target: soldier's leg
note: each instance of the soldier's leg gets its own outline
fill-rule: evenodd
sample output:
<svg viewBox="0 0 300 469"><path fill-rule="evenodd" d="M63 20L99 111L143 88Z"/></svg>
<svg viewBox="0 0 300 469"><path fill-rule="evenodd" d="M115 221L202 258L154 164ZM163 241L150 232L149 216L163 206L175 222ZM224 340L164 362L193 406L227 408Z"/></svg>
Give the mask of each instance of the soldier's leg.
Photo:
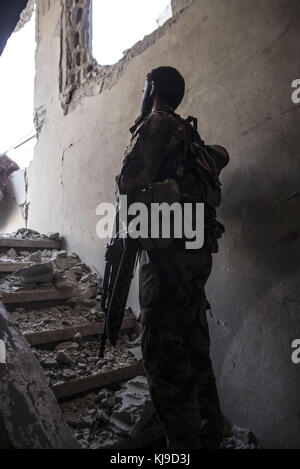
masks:
<svg viewBox="0 0 300 469"><path fill-rule="evenodd" d="M202 426L200 434L202 444L204 448L211 449L215 449L219 448L222 437L223 421L216 384L215 376L213 371L212 364L210 357L210 340L205 307L199 314L192 329L191 339L192 349L191 361L195 379L198 385L198 399L202 420Z"/></svg>
<svg viewBox="0 0 300 469"><path fill-rule="evenodd" d="M178 317L167 323L155 322L143 326L142 350L145 370L153 403L164 430L170 449L199 449L199 429L201 425L201 419L199 409L196 384L194 380L191 365L191 352L184 344L184 332L180 326L180 319ZM160 312L165 315L165 310Z"/></svg>

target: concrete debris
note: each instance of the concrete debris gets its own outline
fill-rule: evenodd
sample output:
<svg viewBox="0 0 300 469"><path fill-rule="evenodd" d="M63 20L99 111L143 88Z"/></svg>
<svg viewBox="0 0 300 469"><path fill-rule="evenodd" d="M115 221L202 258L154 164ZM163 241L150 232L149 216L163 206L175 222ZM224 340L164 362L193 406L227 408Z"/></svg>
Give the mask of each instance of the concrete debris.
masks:
<svg viewBox="0 0 300 469"><path fill-rule="evenodd" d="M56 346L55 348L56 352L58 350L77 350L79 349L79 345L71 342L62 342Z"/></svg>
<svg viewBox="0 0 300 469"><path fill-rule="evenodd" d="M40 251L38 251L32 254L29 254L28 259L33 262L40 263L42 262L42 258L45 257L47 257L47 255L45 256L45 250L44 252L44 256L43 253Z"/></svg>
<svg viewBox="0 0 300 469"><path fill-rule="evenodd" d="M15 258L17 257L17 253L16 253L15 249L12 248L7 251L7 256L14 259Z"/></svg>
<svg viewBox="0 0 300 469"><path fill-rule="evenodd" d="M97 419L104 423L105 424L109 422L110 418L109 416L104 410L100 409L97 412Z"/></svg>
<svg viewBox="0 0 300 469"><path fill-rule="evenodd" d="M72 379L83 377L91 376L95 374L102 373L122 368L136 363L135 359L130 353L126 346L120 343L114 348L107 346L104 360L99 360L99 341L85 341L81 347L77 344L72 342L62 343L54 350L50 350L34 349L34 353L44 368L51 386L69 380L70 375L69 371L72 371ZM54 371L43 365L49 361L58 363L58 369ZM64 373L66 367L68 368L68 373ZM111 404L108 401L107 406Z"/></svg>
<svg viewBox="0 0 300 469"><path fill-rule="evenodd" d="M91 324L95 324L103 322L104 316L100 309L99 304L96 308L91 309L85 308L81 308L77 306L74 309L69 306L59 306L26 311L25 309L20 313L17 307L12 313L13 318L16 320L20 328L23 333L36 332L59 329L63 326L63 321L68 323L69 327L73 327ZM74 335L74 342L80 343L79 334Z"/></svg>
<svg viewBox="0 0 300 469"><path fill-rule="evenodd" d="M54 274L54 270L52 262L49 262L40 264L36 264L26 268L21 269L14 274L21 277L24 284L41 283L48 283L52 281Z"/></svg>
<svg viewBox="0 0 300 469"><path fill-rule="evenodd" d="M0 238L12 238L32 240L41 239L49 239L57 241L61 239L59 233L49 233L48 235L42 234L37 231L27 228L20 228L17 232L9 233L1 233Z"/></svg>
<svg viewBox="0 0 300 469"><path fill-rule="evenodd" d="M73 371L70 369L66 369L61 372L61 377L63 381L69 381L73 380L77 378L77 374Z"/></svg>
<svg viewBox="0 0 300 469"><path fill-rule="evenodd" d="M70 268L75 266L80 262L79 259L80 258L74 258L73 256L67 255L69 254L62 252L64 253L58 253L55 259L55 263L58 269L63 270L63 271Z"/></svg>
<svg viewBox="0 0 300 469"><path fill-rule="evenodd" d="M148 389L147 380L143 375L138 377L126 383L122 390L117 393L117 397L121 399L121 403L118 409L114 410L110 420L110 428L116 433L121 435L131 437L140 432L152 418L154 414L154 408L151 401Z"/></svg>
<svg viewBox="0 0 300 469"><path fill-rule="evenodd" d="M68 303L72 306L76 306L75 307L87 309L91 308L95 308L97 307L99 303L95 300L93 299L75 298L71 298Z"/></svg>
<svg viewBox="0 0 300 469"><path fill-rule="evenodd" d="M43 243L18 243L12 244L16 249L0 249L0 272L3 261L2 274L0 273L0 293L10 293L37 289L42 298L44 290L55 288L74 288L74 295L78 295L52 306L45 304L34 309L29 303L27 309L23 307L15 308L10 314L22 333L26 333L28 340L33 337L32 344L42 344L41 348L32 348L33 353L40 363L49 386L63 385L77 379L91 378L95 375L103 375L136 364L141 359L141 354L137 347L132 348L123 343L133 341L137 338L136 330L132 329L114 348L107 345L104 359L99 359L100 340L84 336L90 331L100 330L104 323L105 315L101 310L99 299L95 297L100 278L75 254L57 249L40 249L23 247L37 245L43 247ZM69 410L66 420L76 433L80 432L83 447L94 449L111 446L119 442L121 432L123 440L129 437L120 431L122 418L126 419L126 411L132 415L131 426L132 433L141 414L128 400L130 392L124 388L121 396L115 392L105 389L93 397L92 405L83 414L74 409ZM24 228L14 234L14 238L29 239L40 239L46 236ZM48 233L47 238L59 241L59 233ZM125 313L125 317L133 316L133 311L129 307ZM48 350L43 333L53 331L48 334ZM57 343L58 337L69 342ZM9 246L7 241L2 245ZM70 327L70 331L62 330Z"/></svg>
<svg viewBox="0 0 300 469"><path fill-rule="evenodd" d="M82 398L78 398L61 404L65 419L71 428L75 437L83 449L107 449L111 448L118 449L126 449L139 447L154 439L159 439L163 437L162 429L155 415L149 394L147 381L144 376L139 376L114 389L103 389L97 394L91 393ZM221 449L260 449L253 435L249 429L245 429L234 426L224 438Z"/></svg>
<svg viewBox="0 0 300 469"><path fill-rule="evenodd" d="M245 428L241 428L235 425L232 428L228 436L223 439L222 445L222 449L233 449L237 450L246 449L246 450L253 449L261 449L259 445L256 440L255 436L253 434L250 430Z"/></svg>
<svg viewBox="0 0 300 469"><path fill-rule="evenodd" d="M46 235L50 238L49 239L57 241L58 240L60 240L60 235L57 231L56 233L49 233Z"/></svg>
<svg viewBox="0 0 300 469"><path fill-rule="evenodd" d="M73 363L70 357L63 351L58 351L57 354L56 359L58 363L64 365L68 366L72 366L73 364Z"/></svg>
<svg viewBox="0 0 300 469"><path fill-rule="evenodd" d="M82 448L91 449L118 448L121 443L124 449L131 439L138 435L140 437L142 431L149 425L153 425L154 422L157 427L157 422L148 392L146 377L139 376L113 389L103 389L97 394L91 393L84 397L65 402L61 405L66 421L72 429L74 434ZM162 436L158 429L157 437Z"/></svg>
<svg viewBox="0 0 300 469"><path fill-rule="evenodd" d="M82 263L79 257L74 253L69 253L66 251L55 249L50 250L46 249L33 252L13 249L10 249L4 253L0 254L0 263L7 264L11 263L15 265L16 271L8 276L6 272L6 278L0 278L0 293L19 291L43 287L52 288L56 288L60 290L73 289L79 289L81 297L85 297L90 298L89 290L94 288L95 294L100 279L96 273L92 273L90 268L86 264ZM21 229L14 235L33 238L41 235L33 230ZM81 306L86 306L78 300L74 303ZM95 302L92 306L96 307L99 302ZM51 235L57 237L58 233Z"/></svg>
<svg viewBox="0 0 300 469"><path fill-rule="evenodd" d="M28 251L20 251L19 256L20 258L19 259L20 261L24 260L21 258L25 257L28 258L30 256L30 252Z"/></svg>
<svg viewBox="0 0 300 469"><path fill-rule="evenodd" d="M77 343L79 345L83 344L82 343L82 337L80 333L79 332L75 334L73 338L73 342Z"/></svg>
<svg viewBox="0 0 300 469"><path fill-rule="evenodd" d="M131 355L132 354L136 360L137 361L143 360L142 359L142 354L141 347L134 347L129 349Z"/></svg>
<svg viewBox="0 0 300 469"><path fill-rule="evenodd" d="M58 362L56 360L50 359L44 359L46 360L42 360L41 363L42 367L48 369L57 368L58 366Z"/></svg>

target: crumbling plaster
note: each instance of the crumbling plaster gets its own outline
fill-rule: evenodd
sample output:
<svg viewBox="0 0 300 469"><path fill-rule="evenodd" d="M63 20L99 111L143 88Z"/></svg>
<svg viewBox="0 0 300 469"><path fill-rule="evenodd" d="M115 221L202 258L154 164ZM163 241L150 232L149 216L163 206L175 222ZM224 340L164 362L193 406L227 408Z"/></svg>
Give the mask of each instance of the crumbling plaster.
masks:
<svg viewBox="0 0 300 469"><path fill-rule="evenodd" d="M108 72L106 67L73 89L70 100L64 101L66 76L61 73L64 61L65 37L61 35L64 18L60 2L39 0L38 7L35 108L40 111L43 121L29 175L28 200L30 204L28 225L43 232L60 231L64 236L70 249L77 251L86 262L103 273L105 241L96 237L96 208L99 203L114 201L114 177L120 168L123 151L129 138L128 129L139 112L144 78L149 70L161 64L168 64L179 68L186 78L187 90L185 100L178 112L198 116L202 137L210 143L217 142L227 147L231 156L231 162L223 177L224 204L218 214L226 227L226 235L220 244L220 254L214 257L214 268L208 287L208 297L212 305L211 329L214 361L224 413L231 421L252 428L265 448L300 448L299 367L291 362L291 341L300 336L299 323L299 197L289 197L300 190L299 145L300 108L291 102L291 82L299 76L298 59L300 5L298 0L230 0L196 0L182 12L178 11L168 23L136 46Z"/></svg>

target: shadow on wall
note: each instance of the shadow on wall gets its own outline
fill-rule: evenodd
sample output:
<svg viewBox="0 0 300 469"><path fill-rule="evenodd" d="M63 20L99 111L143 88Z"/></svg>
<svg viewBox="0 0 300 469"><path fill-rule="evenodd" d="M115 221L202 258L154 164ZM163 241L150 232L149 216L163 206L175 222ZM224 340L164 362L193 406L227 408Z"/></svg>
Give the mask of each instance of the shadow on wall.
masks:
<svg viewBox="0 0 300 469"><path fill-rule="evenodd" d="M19 170L18 165L5 155L1 155L0 158L0 233L7 232L12 232L24 225L24 219L26 223L27 214L26 191L26 170Z"/></svg>
<svg viewBox="0 0 300 469"><path fill-rule="evenodd" d="M0 155L0 233L10 229L16 224L20 222L18 215L19 215L19 210L17 206L15 201L13 200L11 183L10 176L14 172L20 170L19 166L6 155Z"/></svg>
<svg viewBox="0 0 300 469"><path fill-rule="evenodd" d="M243 161L239 160L224 185L224 204L220 212L227 228L229 253L239 252L240 264L247 266L247 270L253 272L258 277L273 279L279 279L299 272L300 258L300 250L299 246L300 232L300 162L295 150L297 146L298 134L290 135L288 144L284 134L274 133L271 146L267 142L254 147L254 153L242 155Z"/></svg>
<svg viewBox="0 0 300 469"><path fill-rule="evenodd" d="M292 341L300 335L299 310L300 298L298 284L300 261L300 186L299 135L297 121L291 119L289 134L285 132L283 124L272 123L262 137L258 133L238 148L240 158L233 160L224 181L224 203L220 211L221 218L227 228L224 242L213 284L219 317L226 321L224 326L213 330L217 333L216 347L223 347L222 359L215 350L218 363L219 383L225 415L240 425L249 426L265 448L299 448L300 411L299 394L300 379L299 368L291 361Z"/></svg>
<svg viewBox="0 0 300 469"><path fill-rule="evenodd" d="M24 220L21 214L20 208L15 201L11 195L9 187L5 191L2 201L0 203L0 233L8 233L18 231L16 230L24 225Z"/></svg>

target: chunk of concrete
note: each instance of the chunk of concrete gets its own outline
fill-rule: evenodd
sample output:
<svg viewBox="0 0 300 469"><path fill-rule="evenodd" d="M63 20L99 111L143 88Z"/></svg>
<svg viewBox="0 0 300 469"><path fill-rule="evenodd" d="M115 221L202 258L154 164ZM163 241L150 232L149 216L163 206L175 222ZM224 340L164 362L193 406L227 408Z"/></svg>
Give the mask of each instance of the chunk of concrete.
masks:
<svg viewBox="0 0 300 469"><path fill-rule="evenodd" d="M12 248L7 251L7 256L11 258L16 258L17 256L17 254L14 248Z"/></svg>
<svg viewBox="0 0 300 469"><path fill-rule="evenodd" d="M36 251L36 252L29 255L29 260L33 262L40 263L42 262L42 252L39 250L40 251Z"/></svg>
<svg viewBox="0 0 300 469"><path fill-rule="evenodd" d="M53 277L54 271L52 261L47 263L33 265L27 268L21 269L17 272L17 275L21 276L22 280L25 284L32 283L46 283L51 281Z"/></svg>
<svg viewBox="0 0 300 469"><path fill-rule="evenodd" d="M117 434L132 437L138 434L147 424L152 418L155 411L150 396L146 377L142 376L139 376L129 381L128 381L121 391L118 392L118 399L121 400L121 404L119 408L113 412L110 419L109 428Z"/></svg>
<svg viewBox="0 0 300 469"><path fill-rule="evenodd" d="M48 386L46 378L37 360L34 356L29 345L0 301L0 339L5 343L6 353L6 363L0 364L0 444L5 447L9 446L16 449L75 449L79 447L65 422L61 411L52 392Z"/></svg>

